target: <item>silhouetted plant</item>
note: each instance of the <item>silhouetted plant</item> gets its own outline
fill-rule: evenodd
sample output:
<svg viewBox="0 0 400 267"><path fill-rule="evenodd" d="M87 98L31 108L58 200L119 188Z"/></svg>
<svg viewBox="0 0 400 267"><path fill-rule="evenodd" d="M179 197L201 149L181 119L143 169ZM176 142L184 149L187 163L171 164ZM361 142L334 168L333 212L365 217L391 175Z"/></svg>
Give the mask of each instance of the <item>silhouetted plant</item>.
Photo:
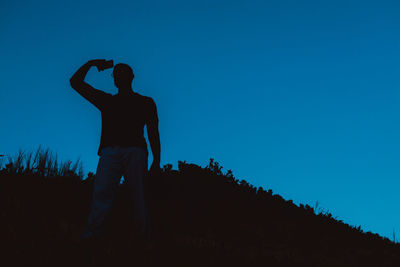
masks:
<svg viewBox="0 0 400 267"><path fill-rule="evenodd" d="M186 161L181 162L183 161L178 161L178 170L181 171L182 171L186 163Z"/></svg>
<svg viewBox="0 0 400 267"><path fill-rule="evenodd" d="M92 172L88 172L88 174L86 180L89 181L90 181L94 180L95 174Z"/></svg>
<svg viewBox="0 0 400 267"><path fill-rule="evenodd" d="M49 149L44 150L39 146L32 160L32 152L27 153L20 149L17 155L13 157L8 155L8 162L2 172L8 174L34 174L43 177L43 178L59 176L74 176L83 179L83 171L82 164L79 159L74 164L69 160L63 163L63 161L59 167L57 155L53 156Z"/></svg>
<svg viewBox="0 0 400 267"><path fill-rule="evenodd" d="M162 169L164 173L165 172L169 172L172 168L172 164L168 164L164 165Z"/></svg>
<svg viewBox="0 0 400 267"><path fill-rule="evenodd" d="M210 162L208 166L205 168L211 171L213 173L217 175L222 175L222 168L224 167L220 166L218 162L214 162L214 159L212 158L210 158Z"/></svg>

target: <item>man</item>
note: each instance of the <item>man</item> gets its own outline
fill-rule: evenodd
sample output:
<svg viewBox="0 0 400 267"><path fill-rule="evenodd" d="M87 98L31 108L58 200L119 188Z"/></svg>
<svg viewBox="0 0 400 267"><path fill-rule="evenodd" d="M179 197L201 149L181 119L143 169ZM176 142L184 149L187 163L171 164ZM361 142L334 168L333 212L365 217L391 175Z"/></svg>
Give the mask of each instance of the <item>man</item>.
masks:
<svg viewBox="0 0 400 267"><path fill-rule="evenodd" d="M95 177L91 208L87 223L81 235L82 240L93 240L103 236L104 230L104 222L111 209L113 199L122 175L125 179L131 195L134 217L138 220L140 234L146 241L150 241L151 232L144 195L143 178L147 171L148 163L148 155L147 144L143 134L144 127L146 124L148 137L153 155L153 160L150 171L160 171L160 143L158 127L158 118L156 106L152 98L140 95L132 90L132 82L134 78L134 73L129 65L121 63L115 65L113 71L114 84L118 89L118 93L114 95L109 94L94 88L84 81L86 74L92 66L96 66L99 71L112 67L113 62L102 59L89 61L79 68L70 80L71 87L101 111L102 121L102 126L100 143L97 153L100 156Z"/></svg>

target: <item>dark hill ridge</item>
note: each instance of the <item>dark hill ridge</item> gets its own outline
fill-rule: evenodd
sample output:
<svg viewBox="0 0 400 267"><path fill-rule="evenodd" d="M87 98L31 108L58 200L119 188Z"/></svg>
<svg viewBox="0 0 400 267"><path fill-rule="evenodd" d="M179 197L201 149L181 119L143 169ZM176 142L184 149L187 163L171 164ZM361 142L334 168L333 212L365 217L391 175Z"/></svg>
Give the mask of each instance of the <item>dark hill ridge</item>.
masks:
<svg viewBox="0 0 400 267"><path fill-rule="evenodd" d="M161 174L146 177L146 189L156 247L151 251L143 251L135 237L134 219L131 215L126 185L122 184L119 188L108 220L105 244L99 256L100 262L97 266L400 266L400 246L373 233L365 233L358 227L353 227L334 219L330 213L315 214L314 209L307 205L296 205L269 190L254 187L243 180L236 179L230 170L225 174L221 172L222 167L211 159L209 165L203 168L194 164L178 162L178 170L172 170L172 164L165 165ZM82 179L82 171L70 162L57 167L49 153L37 150L33 163L23 165L23 155L10 162L0 171L1 235L1 245L7 249L0 254L0 266L88 266L83 259L85 253L78 249L75 239L86 221L89 210L94 176L91 172L86 179Z"/></svg>

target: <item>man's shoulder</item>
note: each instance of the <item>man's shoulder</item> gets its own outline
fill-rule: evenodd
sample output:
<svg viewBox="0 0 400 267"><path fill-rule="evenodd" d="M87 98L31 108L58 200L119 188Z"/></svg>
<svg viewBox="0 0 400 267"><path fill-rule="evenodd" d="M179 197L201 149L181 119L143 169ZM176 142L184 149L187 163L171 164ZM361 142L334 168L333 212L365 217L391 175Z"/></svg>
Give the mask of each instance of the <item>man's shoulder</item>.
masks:
<svg viewBox="0 0 400 267"><path fill-rule="evenodd" d="M143 102L149 105L155 105L155 103L153 99L154 98L152 98L148 96L141 95L137 93L136 92L137 96L139 96L142 100Z"/></svg>
<svg viewBox="0 0 400 267"><path fill-rule="evenodd" d="M157 108L155 103L152 97L141 95L136 93L136 95L140 97L142 101L139 101L145 105L142 106L146 119L146 123L153 123L156 121L158 122Z"/></svg>

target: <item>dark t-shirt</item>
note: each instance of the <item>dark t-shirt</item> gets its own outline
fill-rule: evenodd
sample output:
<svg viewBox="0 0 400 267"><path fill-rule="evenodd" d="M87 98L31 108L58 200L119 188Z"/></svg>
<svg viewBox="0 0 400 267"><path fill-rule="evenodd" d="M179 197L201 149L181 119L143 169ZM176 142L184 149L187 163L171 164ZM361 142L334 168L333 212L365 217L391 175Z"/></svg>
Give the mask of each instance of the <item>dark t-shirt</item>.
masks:
<svg viewBox="0 0 400 267"><path fill-rule="evenodd" d="M102 122L102 126L100 143L97 154L100 156L101 148L109 146L119 146L123 147L132 146L141 147L147 151L147 144L144 137L144 126L149 123L158 121L156 106L154 100L149 97L143 96L132 91L128 96L124 95L124 96L118 94L114 95L95 89L90 94L84 97L101 111Z"/></svg>

